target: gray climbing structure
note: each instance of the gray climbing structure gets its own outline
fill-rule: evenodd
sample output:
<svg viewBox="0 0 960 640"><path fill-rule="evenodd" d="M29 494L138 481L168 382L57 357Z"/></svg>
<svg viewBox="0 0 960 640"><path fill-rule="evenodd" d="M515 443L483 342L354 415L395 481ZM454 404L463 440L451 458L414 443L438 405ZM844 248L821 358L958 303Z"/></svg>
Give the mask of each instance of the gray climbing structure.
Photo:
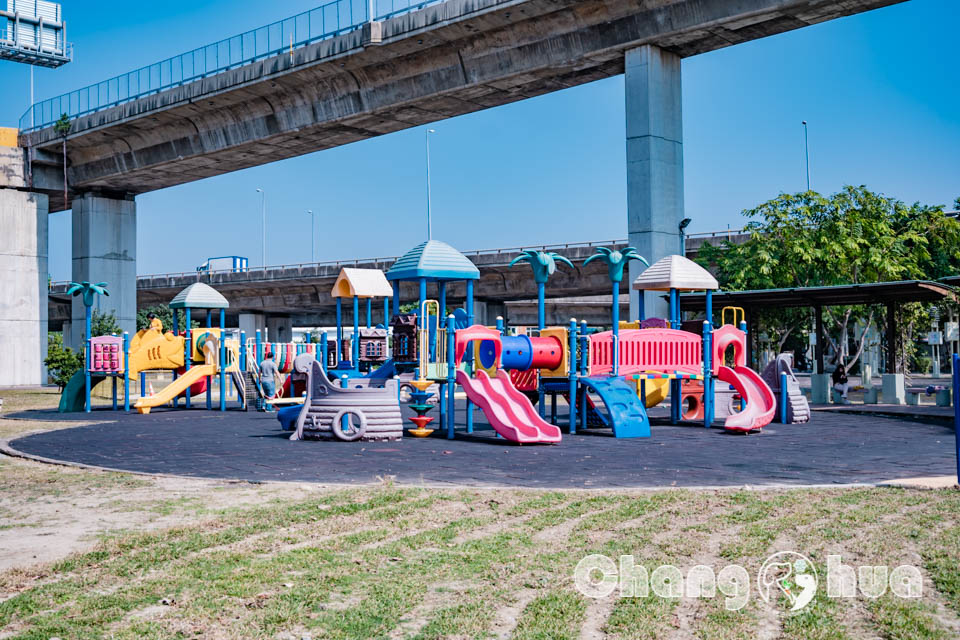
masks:
<svg viewBox="0 0 960 640"><path fill-rule="evenodd" d="M766 366L762 374L763 379L773 391L777 401L777 415L780 416L781 403L787 401L787 411L786 416L788 424L796 424L809 422L811 414L807 398L801 391L799 381L792 370L792 354L782 353L773 361ZM786 390L780 390L781 373L786 373Z"/></svg>
<svg viewBox="0 0 960 640"><path fill-rule="evenodd" d="M375 441L400 439L403 434L402 418L398 398L398 385L396 380L388 379L383 387L343 388L336 386L329 381L320 364L313 359L307 367L307 395L296 423L296 429L289 439L298 440L315 438L348 441Z"/></svg>

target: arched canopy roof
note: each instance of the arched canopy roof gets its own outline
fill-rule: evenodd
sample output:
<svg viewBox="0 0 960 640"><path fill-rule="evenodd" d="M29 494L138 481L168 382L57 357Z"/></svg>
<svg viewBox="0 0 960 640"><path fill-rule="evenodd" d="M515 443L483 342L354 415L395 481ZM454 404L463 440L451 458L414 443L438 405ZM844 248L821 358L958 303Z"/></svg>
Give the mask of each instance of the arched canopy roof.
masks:
<svg viewBox="0 0 960 640"><path fill-rule="evenodd" d="M381 270L377 269L342 268L332 289L331 294L332 298L351 297L369 298L376 297L392 297L393 289Z"/></svg>
<svg viewBox="0 0 960 640"><path fill-rule="evenodd" d="M479 280L479 270L467 257L446 243L436 240L430 240L416 246L396 261L387 272L386 277L388 281L425 279L434 280Z"/></svg>
<svg viewBox="0 0 960 640"><path fill-rule="evenodd" d="M170 309L192 309L196 308L205 309L225 309L229 308L229 304L225 297L213 288L205 283L198 282L188 286L175 296L169 305Z"/></svg>
<svg viewBox="0 0 960 640"><path fill-rule="evenodd" d="M689 291L704 290L715 290L719 288L717 280L705 269L691 260L679 255L670 255L659 260L642 272L633 282L631 288L635 290L658 290L663 291L673 289Z"/></svg>

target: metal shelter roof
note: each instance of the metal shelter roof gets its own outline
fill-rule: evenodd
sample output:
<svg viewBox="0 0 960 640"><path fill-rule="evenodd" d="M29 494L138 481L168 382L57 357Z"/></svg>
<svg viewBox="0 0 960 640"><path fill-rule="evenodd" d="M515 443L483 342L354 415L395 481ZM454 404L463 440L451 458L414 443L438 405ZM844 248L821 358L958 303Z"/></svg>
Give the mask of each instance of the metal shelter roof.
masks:
<svg viewBox="0 0 960 640"><path fill-rule="evenodd" d="M386 273L387 280L415 280L421 278L433 280L479 280L479 270L467 257L446 243L436 240L429 240L413 248L396 261Z"/></svg>
<svg viewBox="0 0 960 640"><path fill-rule="evenodd" d="M172 309L200 308L203 309L225 309L229 308L229 303L224 296L205 283L198 282L188 286L176 295L168 306Z"/></svg>
<svg viewBox="0 0 960 640"><path fill-rule="evenodd" d="M706 269L683 256L677 255L669 255L657 261L642 272L633 282L631 286L632 290L653 290L668 291L672 289L692 291L703 290L715 290L719 288L718 282Z"/></svg>
<svg viewBox="0 0 960 640"><path fill-rule="evenodd" d="M958 289L943 282L910 280L902 281L826 286L737 291L717 291L713 293L713 306L763 307L767 306L790 307L805 307L912 302L929 302L938 301L945 297L958 297ZM680 308L687 310L697 310L705 308L705 293L680 294Z"/></svg>
<svg viewBox="0 0 960 640"><path fill-rule="evenodd" d="M381 270L377 269L342 268L332 289L331 294L332 298L349 297L371 298L376 297L390 297L394 294L392 287Z"/></svg>

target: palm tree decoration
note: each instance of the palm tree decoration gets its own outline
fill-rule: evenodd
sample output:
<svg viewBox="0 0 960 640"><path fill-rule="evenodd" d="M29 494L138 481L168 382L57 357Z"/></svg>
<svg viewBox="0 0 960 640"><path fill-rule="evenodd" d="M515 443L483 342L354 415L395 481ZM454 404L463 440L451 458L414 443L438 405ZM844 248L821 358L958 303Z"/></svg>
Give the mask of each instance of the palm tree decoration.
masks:
<svg viewBox="0 0 960 640"><path fill-rule="evenodd" d="M612 323L612 333L614 337L613 346L614 351L613 366L613 372L615 376L618 369L618 345L617 341L619 324L619 303L620 283L622 279L625 266L632 260L638 260L648 267L650 263L633 247L627 247L620 251L614 250L604 247L597 247L597 253L587 258L584 262L584 266L597 259L601 259L607 264L609 277L613 286Z"/></svg>
<svg viewBox="0 0 960 640"><path fill-rule="evenodd" d="M556 272L557 260L575 269L572 262L565 257L554 252L546 251L524 250L522 254L511 261L508 266L512 267L520 261L528 261L533 271L534 279L537 284L538 306L538 328L542 330L545 325L545 310L544 306L545 286L550 275Z"/></svg>
<svg viewBox="0 0 960 640"><path fill-rule="evenodd" d="M85 341L90 340L92 311L91 311L96 295L110 296L106 288L107 282L100 282L95 284L85 281L80 283L71 282L67 290L68 295L78 296L82 294L82 298L85 308ZM84 348L85 353L86 403L86 411L90 412L90 377L89 373L90 367L90 357L89 348Z"/></svg>

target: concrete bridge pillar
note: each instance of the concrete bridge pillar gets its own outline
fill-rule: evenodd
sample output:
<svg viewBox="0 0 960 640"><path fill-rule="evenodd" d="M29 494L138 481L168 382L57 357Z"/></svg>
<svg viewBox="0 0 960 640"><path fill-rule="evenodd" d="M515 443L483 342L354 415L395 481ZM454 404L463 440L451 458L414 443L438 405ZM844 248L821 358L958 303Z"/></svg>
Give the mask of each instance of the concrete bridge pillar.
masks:
<svg viewBox="0 0 960 640"><path fill-rule="evenodd" d="M266 318L264 314L256 313L239 313L238 326L241 332L244 332L247 338L253 338L258 330L262 332L266 331Z"/></svg>
<svg viewBox="0 0 960 640"><path fill-rule="evenodd" d="M628 230L629 241L651 264L667 255L684 253L680 246L679 224L684 217L681 80L681 58L650 44L627 51L625 58L625 89ZM659 292L646 292L645 311L647 317L668 317L669 306ZM630 263L630 283L646 268L636 260ZM630 295L630 320L636 319L639 312L635 293ZM630 286L628 282L622 288L623 292Z"/></svg>
<svg viewBox="0 0 960 640"><path fill-rule="evenodd" d="M136 206L133 198L117 198L87 193L72 200L72 281L107 282L109 297L100 296L94 307L104 313L114 312L121 329L133 335L136 329ZM71 318L73 327L83 327L85 311L81 296L73 297ZM80 348L83 338L82 331L71 331L72 347Z"/></svg>
<svg viewBox="0 0 960 640"><path fill-rule="evenodd" d="M285 316L268 316L266 321L268 340L271 342L292 342L292 318Z"/></svg>
<svg viewBox="0 0 960 640"><path fill-rule="evenodd" d="M43 362L47 354L48 309L48 199L46 195L0 187L0 363L0 387L7 386L38 385L46 382Z"/></svg>

